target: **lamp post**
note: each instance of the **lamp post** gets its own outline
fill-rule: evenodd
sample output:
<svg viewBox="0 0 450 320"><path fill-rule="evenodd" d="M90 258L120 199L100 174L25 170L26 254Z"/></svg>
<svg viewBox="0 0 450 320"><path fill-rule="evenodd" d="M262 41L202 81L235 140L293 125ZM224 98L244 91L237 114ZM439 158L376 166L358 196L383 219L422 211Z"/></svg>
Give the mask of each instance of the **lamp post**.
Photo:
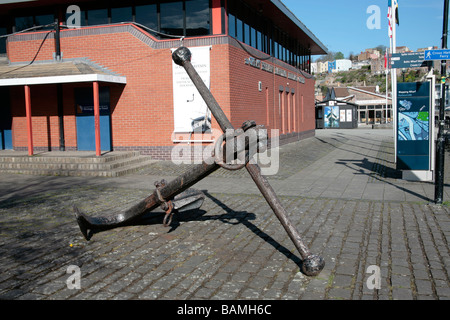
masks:
<svg viewBox="0 0 450 320"><path fill-rule="evenodd" d="M441 60L441 99L439 111L439 129L437 138L436 149L436 163L435 186L435 200L436 204L442 204L443 200L444 174L445 152L445 141L444 134L445 116L444 118L445 111L446 89L446 84L445 82L447 73L446 70L446 60ZM447 49L448 16L449 0L444 0L444 19L443 28L442 45L442 49Z"/></svg>

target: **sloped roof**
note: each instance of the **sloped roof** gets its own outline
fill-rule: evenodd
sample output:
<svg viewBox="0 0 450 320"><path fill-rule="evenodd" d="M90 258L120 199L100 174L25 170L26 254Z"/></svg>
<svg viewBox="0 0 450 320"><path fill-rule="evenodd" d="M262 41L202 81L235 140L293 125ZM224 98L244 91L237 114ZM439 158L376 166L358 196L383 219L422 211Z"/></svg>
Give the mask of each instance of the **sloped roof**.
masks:
<svg viewBox="0 0 450 320"><path fill-rule="evenodd" d="M59 62L51 61L22 64L16 63L12 64L0 63L0 86L28 85L39 84L73 83L76 82L91 82L95 81L126 84L126 77L117 74L94 63L85 59L77 59L73 60L67 60Z"/></svg>
<svg viewBox="0 0 450 320"><path fill-rule="evenodd" d="M334 89L336 97L339 98L348 97L350 94L348 90L348 88L344 87L335 87Z"/></svg>

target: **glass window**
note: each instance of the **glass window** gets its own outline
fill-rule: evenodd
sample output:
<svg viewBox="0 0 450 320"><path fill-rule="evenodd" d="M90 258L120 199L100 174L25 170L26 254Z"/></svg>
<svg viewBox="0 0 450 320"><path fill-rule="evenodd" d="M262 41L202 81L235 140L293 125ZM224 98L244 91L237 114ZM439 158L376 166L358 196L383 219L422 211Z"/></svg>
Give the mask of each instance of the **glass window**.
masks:
<svg viewBox="0 0 450 320"><path fill-rule="evenodd" d="M153 4L149 5L135 6L135 20L136 22L145 26L153 30L159 31L158 30L158 23L157 6L156 4Z"/></svg>
<svg viewBox="0 0 450 320"><path fill-rule="evenodd" d="M256 30L253 28L251 28L250 32L251 36L250 34L251 45L253 48L257 48L257 43Z"/></svg>
<svg viewBox="0 0 450 320"><path fill-rule="evenodd" d="M17 17L15 18L15 22L16 32L24 30L30 28L34 26L34 20L32 16L29 16L25 17Z"/></svg>
<svg viewBox="0 0 450 320"><path fill-rule="evenodd" d="M240 19L236 19L236 37L238 40L243 42L244 41L243 30L243 23Z"/></svg>
<svg viewBox="0 0 450 320"><path fill-rule="evenodd" d="M111 23L130 22L133 20L132 11L132 7L124 7L120 8L112 8L111 11Z"/></svg>
<svg viewBox="0 0 450 320"><path fill-rule="evenodd" d="M244 42L249 45L251 45L250 40L251 40L250 33L250 28L248 24L244 23Z"/></svg>
<svg viewBox="0 0 450 320"><path fill-rule="evenodd" d="M263 41L262 33L259 31L257 31L257 49L261 51L263 51L263 45L262 41Z"/></svg>
<svg viewBox="0 0 450 320"><path fill-rule="evenodd" d="M186 36L193 36L206 35L210 34L210 19L209 0L188 0L185 2L186 16Z"/></svg>
<svg viewBox="0 0 450 320"><path fill-rule="evenodd" d="M88 25L92 26L95 25L108 24L108 10L106 9L98 9L94 10L88 10L87 14L88 24Z"/></svg>
<svg viewBox="0 0 450 320"><path fill-rule="evenodd" d="M229 14L228 23L229 35L232 37L236 37L236 20L234 15Z"/></svg>
<svg viewBox="0 0 450 320"><path fill-rule="evenodd" d="M4 38L0 38L0 54L5 53L6 53L6 37L2 37ZM2 35L6 35L7 33L7 29L5 28L0 28L0 36Z"/></svg>
<svg viewBox="0 0 450 320"><path fill-rule="evenodd" d="M184 26L183 1L176 1L178 2L161 3L160 6L161 32L170 35L183 36Z"/></svg>
<svg viewBox="0 0 450 320"><path fill-rule="evenodd" d="M45 25L51 24L55 22L55 18L54 15L50 14L51 15L43 15L35 16L35 24L36 26ZM49 29L54 29L53 25L48 27L44 28L44 30Z"/></svg>

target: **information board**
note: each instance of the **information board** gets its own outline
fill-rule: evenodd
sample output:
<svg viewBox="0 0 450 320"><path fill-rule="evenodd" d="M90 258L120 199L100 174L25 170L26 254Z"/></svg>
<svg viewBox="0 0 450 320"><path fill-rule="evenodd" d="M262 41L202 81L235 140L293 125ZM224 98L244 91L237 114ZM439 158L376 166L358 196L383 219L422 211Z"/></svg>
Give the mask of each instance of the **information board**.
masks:
<svg viewBox="0 0 450 320"><path fill-rule="evenodd" d="M397 169L402 170L430 170L430 154L432 138L431 136L430 97L430 92L431 88L429 82L415 82L413 83L398 83L397 90Z"/></svg>
<svg viewBox="0 0 450 320"><path fill-rule="evenodd" d="M179 66L172 62L173 78L174 119L174 132L203 132L208 131L211 127L211 114L206 104L186 72L183 67ZM210 87L210 46L198 47L189 48L192 54L192 58L191 62L194 67L208 88Z"/></svg>

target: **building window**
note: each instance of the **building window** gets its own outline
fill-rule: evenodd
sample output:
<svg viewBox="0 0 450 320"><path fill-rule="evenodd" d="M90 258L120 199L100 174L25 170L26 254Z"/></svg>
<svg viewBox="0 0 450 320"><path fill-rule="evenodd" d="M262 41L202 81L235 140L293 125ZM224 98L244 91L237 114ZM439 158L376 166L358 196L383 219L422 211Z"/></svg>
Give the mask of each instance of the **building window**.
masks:
<svg viewBox="0 0 450 320"><path fill-rule="evenodd" d="M210 15L209 0L187 0L185 4L186 8L186 36L195 36L206 35L210 34Z"/></svg>
<svg viewBox="0 0 450 320"><path fill-rule="evenodd" d="M35 16L35 22L34 22L36 26L44 25L48 25L53 23L55 22L55 18L53 14L50 14L46 15L41 15ZM49 27L44 27L43 30L55 29L54 28L53 26L47 26Z"/></svg>
<svg viewBox="0 0 450 320"><path fill-rule="evenodd" d="M123 7L119 8L112 8L111 11L111 23L129 22L133 21L133 12L132 7Z"/></svg>
<svg viewBox="0 0 450 320"><path fill-rule="evenodd" d="M229 13L228 22L228 32L231 37L237 37L236 30L236 19L234 15L230 14Z"/></svg>
<svg viewBox="0 0 450 320"><path fill-rule="evenodd" d="M256 10L251 8L241 0L229 0L227 3L229 23L229 36L236 38L236 39L249 45L291 65L300 69L310 72L309 60L309 51L305 49L298 40L289 35L290 30L282 30L271 21L270 18L265 18ZM234 30L234 24L236 20L236 27Z"/></svg>
<svg viewBox="0 0 450 320"><path fill-rule="evenodd" d="M257 48L257 43L256 30L253 28L251 28L250 31L250 38L251 46L255 48Z"/></svg>
<svg viewBox="0 0 450 320"><path fill-rule="evenodd" d="M161 24L160 31L168 35L183 36L184 34L184 27L185 23L183 7L183 1L176 1L178 2L160 3L160 18Z"/></svg>
<svg viewBox="0 0 450 320"><path fill-rule="evenodd" d="M108 24L108 9L96 9L94 10L88 10L87 13L87 17L88 25L91 26L97 25Z"/></svg>
<svg viewBox="0 0 450 320"><path fill-rule="evenodd" d="M135 22L144 26L153 31L155 36L165 38L172 36L199 36L211 34L211 13L210 0L183 0L181 1L148 1L152 4L143 5L116 7L108 6L106 1L103 6L85 3L79 3L81 18L79 22L81 26L91 26L125 22ZM51 24L56 20L54 14L34 15L31 13L27 16L17 16L11 29L14 32L21 31L35 26ZM66 17L66 21L74 13L66 13L62 8L60 13ZM235 28L236 36L243 36L242 31L238 33ZM52 7L48 12L53 12L54 7ZM158 32L166 34L166 36L158 34ZM53 29L52 25L46 29Z"/></svg>
<svg viewBox="0 0 450 320"><path fill-rule="evenodd" d="M48 14L48 15L26 16L15 17L15 32L21 31L30 28L37 26L44 26L49 25L55 22L55 18L53 14ZM49 30L55 28L52 26L48 26L46 27L41 28L37 31L42 30Z"/></svg>
<svg viewBox="0 0 450 320"><path fill-rule="evenodd" d="M0 38L0 54L6 53L6 37L2 37L4 38ZM5 28L1 28L0 26L0 36L8 34L7 33L7 29Z"/></svg>
<svg viewBox="0 0 450 320"><path fill-rule="evenodd" d="M239 41L243 42L244 41L243 30L243 22L239 19L237 17L236 22L236 37Z"/></svg>
<svg viewBox="0 0 450 320"><path fill-rule="evenodd" d="M157 6L156 4L153 4L149 5L135 6L135 22L136 22L145 26L153 30L158 31L158 19Z"/></svg>
<svg viewBox="0 0 450 320"><path fill-rule="evenodd" d="M251 45L250 28L250 26L248 24L244 23L244 42L249 45Z"/></svg>
<svg viewBox="0 0 450 320"><path fill-rule="evenodd" d="M259 31L257 31L257 41L256 48L261 51L263 51L264 50L263 45L263 40L262 33Z"/></svg>
<svg viewBox="0 0 450 320"><path fill-rule="evenodd" d="M34 26L34 21L33 16L29 16L25 17L16 17L15 20L15 30L16 32L24 30L30 28Z"/></svg>

